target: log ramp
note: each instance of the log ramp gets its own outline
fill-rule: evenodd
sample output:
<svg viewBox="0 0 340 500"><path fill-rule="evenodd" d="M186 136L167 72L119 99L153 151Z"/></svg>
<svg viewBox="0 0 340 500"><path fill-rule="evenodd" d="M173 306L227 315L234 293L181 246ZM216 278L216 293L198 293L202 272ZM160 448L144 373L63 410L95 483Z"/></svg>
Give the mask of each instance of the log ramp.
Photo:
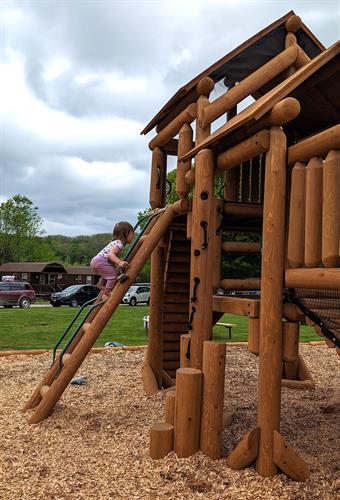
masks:
<svg viewBox="0 0 340 500"><path fill-rule="evenodd" d="M228 466L237 471L256 463L256 470L263 477L273 476L281 471L294 480L305 481L309 476L309 466L280 433L281 386L293 389L312 389L314 385L311 374L299 353L300 324L313 324L339 354L339 328L326 321L339 308L340 274L340 120L337 97L340 43L326 50L295 14L290 12L218 62L180 90L144 129L145 133L156 127L156 134L148 144L151 150L150 205L152 209L162 209L166 202L167 155L177 156L176 194L179 200L162 213L132 260L127 283L118 285L81 336L78 345L71 345L68 359L59 374L54 365L26 406L35 410L30 422L39 422L49 414L146 259L151 255L151 288L148 348L142 372L145 392L150 395L166 387L164 421L152 426L150 434L150 456L160 460L173 449L179 457L187 457L200 450L213 459L222 457L222 430L232 422L233 415L223 414L226 346L213 340L212 327L225 312L248 316L248 350L259 358L257 423L253 429L245 429L243 438L226 459ZM257 254L261 261L260 277L221 276L221 252L237 256ZM268 33L281 33L281 52L276 49L254 69L253 51L258 43L268 44ZM327 291L327 308L317 304L309 310L305 302L291 299L307 296L299 294L299 289L313 291L313 299L320 300ZM230 74L239 70L231 65L239 55L252 61L252 66L231 79ZM222 77L227 91L214 100L209 95ZM238 114L238 103L251 95L257 100ZM304 52L301 46L301 33L308 37L315 51ZM211 133L215 120L224 116L227 122ZM245 242L244 233L253 236ZM320 324L320 309L324 310Z"/></svg>

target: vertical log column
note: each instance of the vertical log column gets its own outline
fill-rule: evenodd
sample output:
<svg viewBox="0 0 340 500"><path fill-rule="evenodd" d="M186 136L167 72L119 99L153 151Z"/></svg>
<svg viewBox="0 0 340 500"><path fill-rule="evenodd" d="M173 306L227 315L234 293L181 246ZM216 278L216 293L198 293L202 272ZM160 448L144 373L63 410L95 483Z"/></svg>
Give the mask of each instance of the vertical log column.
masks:
<svg viewBox="0 0 340 500"><path fill-rule="evenodd" d="M323 179L323 162L322 158L313 157L308 163L306 171L306 204L305 227L305 248L304 261L306 267L311 268L319 267L322 259L322 201Z"/></svg>
<svg viewBox="0 0 340 500"><path fill-rule="evenodd" d="M224 177L224 196L225 200L230 201L238 201L238 193L240 178L240 167L238 166L231 169L225 170ZM233 107L227 114L227 122L237 115L237 106Z"/></svg>
<svg viewBox="0 0 340 500"><path fill-rule="evenodd" d="M184 161L179 159L177 163L176 188L176 192L179 198L184 198L188 195L190 188L185 179L185 175L190 169L191 163L191 159ZM178 158L180 158L193 148L193 132L190 124L185 123L182 126L179 133L178 146Z"/></svg>
<svg viewBox="0 0 340 500"><path fill-rule="evenodd" d="M190 363L192 367L201 369L202 363L203 341L212 339L212 304L213 282L213 272L211 268L214 255L214 239L216 229L211 221L211 215L215 205L214 192L214 159L212 151L208 149L202 149L196 157L195 184L193 203L193 213L191 248L191 274L190 278L191 300L191 356Z"/></svg>
<svg viewBox="0 0 340 500"><path fill-rule="evenodd" d="M273 449L274 431L279 431L280 423L282 356L282 295L284 272L285 204L286 174L286 136L280 127L275 126L270 129L270 148L266 156L265 189L264 198L263 221L262 269L261 282L261 297L259 379L258 408L258 427L260 427L260 440L259 453L256 467L258 472L265 477L277 474L277 468L273 460Z"/></svg>
<svg viewBox="0 0 340 500"><path fill-rule="evenodd" d="M152 209L159 208L165 206L166 188L165 190L166 182L166 155L160 147L156 146L152 152L152 164L151 168L150 191L149 201Z"/></svg>
<svg viewBox="0 0 340 500"><path fill-rule="evenodd" d="M339 245L340 235L340 151L335 150L331 150L326 157L323 169L323 210L322 233L322 260L325 267L330 268L334 268L340 265Z"/></svg>
<svg viewBox="0 0 340 500"><path fill-rule="evenodd" d="M287 258L289 267L294 268L300 268L303 266L304 258L305 229L305 203L306 181L306 168L304 164L297 162L293 167L291 179L290 204L289 219Z"/></svg>
<svg viewBox="0 0 340 500"><path fill-rule="evenodd" d="M163 305L164 283L164 249L159 244L151 255L151 266L150 309L149 316L148 341L147 360L155 376L158 386L161 387L162 383L162 358L163 336Z"/></svg>

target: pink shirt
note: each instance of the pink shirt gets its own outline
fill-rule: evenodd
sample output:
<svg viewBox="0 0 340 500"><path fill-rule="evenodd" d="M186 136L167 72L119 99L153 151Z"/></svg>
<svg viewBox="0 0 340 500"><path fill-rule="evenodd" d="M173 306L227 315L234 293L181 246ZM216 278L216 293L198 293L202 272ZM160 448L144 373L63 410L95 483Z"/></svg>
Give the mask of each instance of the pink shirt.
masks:
<svg viewBox="0 0 340 500"><path fill-rule="evenodd" d="M108 255L113 247L117 247L119 249L118 254L123 249L124 245L122 241L120 240L113 240L101 250L98 254L99 255L107 259L108 261Z"/></svg>

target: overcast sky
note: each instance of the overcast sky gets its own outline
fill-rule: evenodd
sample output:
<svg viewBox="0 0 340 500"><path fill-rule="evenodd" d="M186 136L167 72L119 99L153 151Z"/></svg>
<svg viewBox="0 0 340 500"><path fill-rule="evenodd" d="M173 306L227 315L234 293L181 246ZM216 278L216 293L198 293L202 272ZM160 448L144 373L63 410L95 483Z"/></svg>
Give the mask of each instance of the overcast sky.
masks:
<svg viewBox="0 0 340 500"><path fill-rule="evenodd" d="M181 86L242 42L289 11L294 10L327 48L340 38L340 0L273 1L247 0L163 0L154 1L136 0L49 0L21 1L0 0L0 105L0 203L17 194L26 195L37 205L47 234L77 235L111 231L114 222L121 220L135 222L137 212L148 206L150 160L151 155L147 145L153 134L141 136L140 131L175 92Z"/></svg>

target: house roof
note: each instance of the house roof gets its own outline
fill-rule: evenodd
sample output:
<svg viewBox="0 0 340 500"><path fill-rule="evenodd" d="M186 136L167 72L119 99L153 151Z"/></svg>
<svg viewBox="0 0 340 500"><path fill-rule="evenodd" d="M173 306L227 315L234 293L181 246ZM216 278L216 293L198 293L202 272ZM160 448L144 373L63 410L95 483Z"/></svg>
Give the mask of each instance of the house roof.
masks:
<svg viewBox="0 0 340 500"><path fill-rule="evenodd" d="M53 262L11 262L0 265L0 273L6 272L10 273L11 272L58 272L65 273L67 272L65 268L61 263Z"/></svg>
<svg viewBox="0 0 340 500"><path fill-rule="evenodd" d="M206 76L210 76L215 82L225 79L228 86L232 85L246 77L278 54L285 48L285 37L287 33L285 26L286 21L295 13L291 11L253 36L216 62L178 90L174 96L169 100L146 126L141 133L146 134L156 126L161 123L163 126L170 121L191 102L193 102L192 95L199 80ZM298 43L311 59L313 58L326 48L323 45L308 28L303 22L301 28L295 33Z"/></svg>
<svg viewBox="0 0 340 500"><path fill-rule="evenodd" d="M90 266L77 266L79 267L74 266L72 267L68 267L67 270L68 274L79 275L92 275L94 274Z"/></svg>
<svg viewBox="0 0 340 500"><path fill-rule="evenodd" d="M299 116L284 126L285 131L288 137L288 143L293 143L300 139L323 129L338 124L340 120L340 94L338 90L340 78L340 41L320 54L273 89L264 95L222 126L182 157L184 160L194 156L203 148L210 147L218 153L246 138L251 135L250 130L254 129L253 125L276 104L284 98L288 96L297 98L302 106Z"/></svg>

